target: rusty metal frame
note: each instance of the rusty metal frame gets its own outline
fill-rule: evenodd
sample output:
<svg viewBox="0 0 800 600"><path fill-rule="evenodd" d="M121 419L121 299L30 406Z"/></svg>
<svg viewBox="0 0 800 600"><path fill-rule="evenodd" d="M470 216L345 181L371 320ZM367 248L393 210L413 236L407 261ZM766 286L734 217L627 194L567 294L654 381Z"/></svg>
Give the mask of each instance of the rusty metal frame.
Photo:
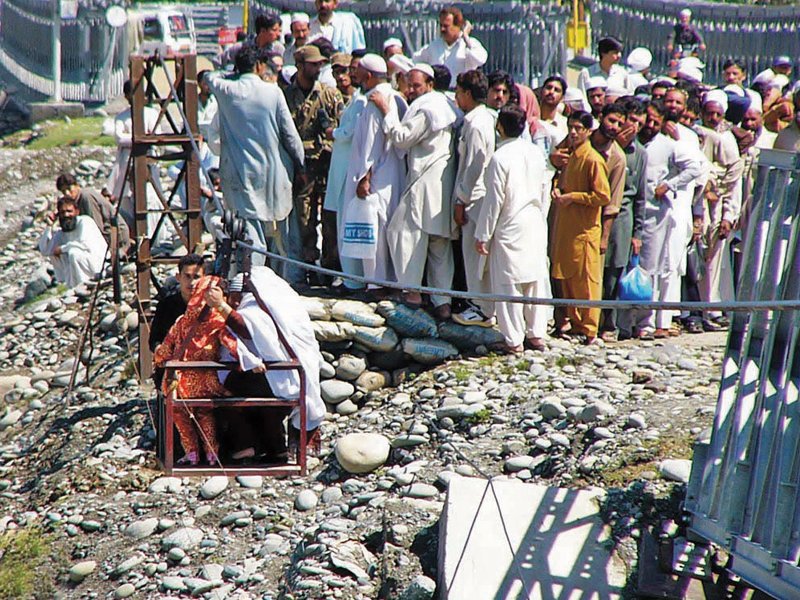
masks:
<svg viewBox="0 0 800 600"><path fill-rule="evenodd" d="M202 228L200 196L199 159L193 151L193 145L201 141L197 121L198 101L196 55L185 55L164 59L158 56L142 56L132 55L130 59L133 128L130 167L128 175L134 200L134 226L133 231L137 268L137 290L139 317L139 373L142 380L148 379L152 372L152 355L149 348L149 324L151 320L151 284L157 282L151 268L154 263L177 263L177 258L152 256L151 249L152 241L166 222L171 222L189 253L195 251L201 241ZM150 166L164 160L183 160L183 167L169 195L162 193L158 182L152 181ZM175 95L171 89L164 93L158 89L154 76L163 61L175 64ZM154 131L145 131L145 108L153 104L159 111ZM185 187L186 209L170 208L170 202L181 185ZM149 209L147 202L147 184L152 183L161 204L160 209ZM147 217L155 211L161 215L154 231L148 236ZM187 119L175 119L169 111L175 104L180 106ZM166 147L179 149L158 156L153 150Z"/></svg>
<svg viewBox="0 0 800 600"><path fill-rule="evenodd" d="M306 397L306 376L302 365L295 357L287 361L264 362L264 366L267 371L297 371L300 382L299 395L297 399L262 398L248 397L195 398L185 399L176 397L176 389L161 398L159 430L159 461L167 475L186 476L224 475L228 476L247 475L277 476L294 475L305 476L307 471ZM298 409L300 418L299 445L295 462L280 464L222 465L175 466L174 449L174 410L179 407L231 408L288 407ZM165 366L165 380L170 381L175 372L184 369L230 370L237 367L239 363L227 363L211 361L168 361Z"/></svg>

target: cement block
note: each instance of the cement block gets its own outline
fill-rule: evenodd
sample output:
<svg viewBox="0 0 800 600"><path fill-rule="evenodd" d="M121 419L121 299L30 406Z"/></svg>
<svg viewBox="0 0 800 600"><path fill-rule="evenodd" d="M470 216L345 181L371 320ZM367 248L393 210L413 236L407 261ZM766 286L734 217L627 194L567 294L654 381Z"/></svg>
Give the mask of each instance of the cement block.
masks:
<svg viewBox="0 0 800 600"><path fill-rule="evenodd" d="M56 102L40 102L28 104L31 122L35 122L67 116L71 118L79 118L84 116L84 106L82 103L66 102L54 103Z"/></svg>
<svg viewBox="0 0 800 600"><path fill-rule="evenodd" d="M520 600L619 599L627 578L625 563L614 554L608 526L603 523L599 513L602 492L579 491L524 483L516 480L495 480L493 484L497 497L497 502L486 480L454 476L451 480L440 525L439 568L441 598L448 600ZM512 554L503 529L504 523L513 548ZM501 521L498 503L503 516Z"/></svg>

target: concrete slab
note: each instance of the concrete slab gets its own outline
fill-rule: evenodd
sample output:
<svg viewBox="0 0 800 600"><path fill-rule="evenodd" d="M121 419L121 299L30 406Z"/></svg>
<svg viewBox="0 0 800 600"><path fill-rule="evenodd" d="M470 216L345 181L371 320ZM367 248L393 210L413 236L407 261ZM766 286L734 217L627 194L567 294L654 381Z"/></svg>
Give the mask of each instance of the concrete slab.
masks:
<svg viewBox="0 0 800 600"><path fill-rule="evenodd" d="M28 105L31 115L31 122L35 122L67 116L71 118L78 118L84 116L84 106L82 103L68 102L33 102Z"/></svg>
<svg viewBox="0 0 800 600"><path fill-rule="evenodd" d="M612 600L620 597L627 578L626 565L614 554L609 529L598 515L602 492L579 491L524 483L517 480L495 480L493 484L497 501L486 480L456 476L450 482L444 511L440 522L439 583L440 597L449 600ZM513 548L513 554L504 533L504 523Z"/></svg>

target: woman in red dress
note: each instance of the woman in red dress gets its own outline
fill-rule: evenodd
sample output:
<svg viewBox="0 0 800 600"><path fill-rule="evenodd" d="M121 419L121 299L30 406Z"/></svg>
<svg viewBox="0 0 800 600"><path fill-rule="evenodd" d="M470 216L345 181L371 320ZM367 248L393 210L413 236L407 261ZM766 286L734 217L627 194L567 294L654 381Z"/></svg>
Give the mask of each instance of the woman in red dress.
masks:
<svg viewBox="0 0 800 600"><path fill-rule="evenodd" d="M171 328L164 341L156 350L155 365L163 367L169 360L194 361L218 361L223 344L238 361L236 337L226 328L224 315L206 305L205 295L208 289L221 286L222 280L216 276L204 276L196 284L185 312ZM174 414L175 423L185 454L177 463L195 465L199 464L201 441L205 452L205 457L209 464L217 464L219 447L214 416L211 408L187 407L181 405L179 398L211 398L231 395L220 382L216 370L183 369L175 371L171 380L165 379L161 387L165 395L175 391L178 400Z"/></svg>

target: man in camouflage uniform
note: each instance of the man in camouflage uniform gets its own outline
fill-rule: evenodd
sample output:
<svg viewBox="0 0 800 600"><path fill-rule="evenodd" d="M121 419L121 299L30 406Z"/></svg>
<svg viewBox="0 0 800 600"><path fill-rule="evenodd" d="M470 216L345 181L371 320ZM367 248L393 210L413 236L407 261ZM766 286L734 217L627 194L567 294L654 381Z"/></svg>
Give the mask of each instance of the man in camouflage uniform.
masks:
<svg viewBox="0 0 800 600"><path fill-rule="evenodd" d="M290 226L288 255L311 264L319 257L317 246L317 226L319 222L322 198L324 198L331 155L332 142L330 131L337 126L343 107L343 99L338 90L322 85L318 80L321 68L327 60L315 45L305 45L296 52L294 58L298 70L294 80L284 91L289 108L304 146L306 162L306 178L295 190L293 217ZM335 220L332 230L323 224L322 266L338 269L338 259ZM290 283L305 283L305 271L297 268L286 274Z"/></svg>

